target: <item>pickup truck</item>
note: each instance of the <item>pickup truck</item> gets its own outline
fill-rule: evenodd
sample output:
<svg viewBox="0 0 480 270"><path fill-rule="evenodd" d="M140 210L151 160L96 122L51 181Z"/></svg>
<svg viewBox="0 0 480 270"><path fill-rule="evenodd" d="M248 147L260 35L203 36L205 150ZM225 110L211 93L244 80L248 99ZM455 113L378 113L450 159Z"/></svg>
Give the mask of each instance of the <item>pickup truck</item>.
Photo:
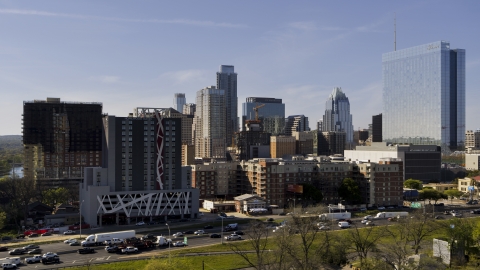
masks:
<svg viewBox="0 0 480 270"><path fill-rule="evenodd" d="M133 253L138 253L138 248L133 247L129 246L130 247L127 247L121 250L121 252L126 254Z"/></svg>
<svg viewBox="0 0 480 270"><path fill-rule="evenodd" d="M235 234L231 234L231 235L225 237L225 238L227 241L242 240L242 237L239 235Z"/></svg>
<svg viewBox="0 0 480 270"><path fill-rule="evenodd" d="M16 264L8 263L3 263L0 265L2 269L17 269L17 265Z"/></svg>
<svg viewBox="0 0 480 270"><path fill-rule="evenodd" d="M96 251L92 248L88 247L83 247L85 248L78 249L78 253L81 254L86 254L93 253Z"/></svg>
<svg viewBox="0 0 480 270"><path fill-rule="evenodd" d="M37 263L41 262L42 256L40 255L35 255L35 256L27 258L25 258L25 263L29 264L33 263Z"/></svg>
<svg viewBox="0 0 480 270"><path fill-rule="evenodd" d="M42 264L59 263L60 261L58 256L53 256L55 257L42 257Z"/></svg>

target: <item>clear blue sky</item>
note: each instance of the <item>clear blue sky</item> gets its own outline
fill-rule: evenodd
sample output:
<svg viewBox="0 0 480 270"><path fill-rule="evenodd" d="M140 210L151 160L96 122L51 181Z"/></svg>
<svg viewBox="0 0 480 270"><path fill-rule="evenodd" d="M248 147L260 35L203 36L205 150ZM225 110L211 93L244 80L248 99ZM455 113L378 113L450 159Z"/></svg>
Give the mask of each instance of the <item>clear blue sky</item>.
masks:
<svg viewBox="0 0 480 270"><path fill-rule="evenodd" d="M286 106L286 115L303 114L309 117L312 129L323 115L326 100L335 86L341 87L350 99L354 128L366 128L371 121L371 116L382 112L382 99L381 54L393 50L393 16L397 15L397 50L441 40L450 41L451 48L466 48L467 64L467 129L479 129L480 41L480 1L212 1L12 1L0 1L0 135L21 134L22 101L58 97L65 101L103 102L103 111L112 115L125 116L136 107L172 107L175 92L186 93L187 102L195 102L195 92L206 86L216 84L215 73L221 64L234 65L238 76L239 116L246 97L255 96L282 98Z"/></svg>

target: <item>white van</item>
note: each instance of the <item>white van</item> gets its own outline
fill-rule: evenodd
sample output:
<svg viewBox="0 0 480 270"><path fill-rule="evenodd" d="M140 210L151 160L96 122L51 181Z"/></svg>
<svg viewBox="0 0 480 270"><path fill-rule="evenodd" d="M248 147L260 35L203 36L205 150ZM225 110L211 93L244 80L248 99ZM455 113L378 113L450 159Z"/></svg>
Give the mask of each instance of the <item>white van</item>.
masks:
<svg viewBox="0 0 480 270"><path fill-rule="evenodd" d="M342 221L338 223L338 226L343 229L344 228L350 228L351 226L348 222L344 221Z"/></svg>
<svg viewBox="0 0 480 270"><path fill-rule="evenodd" d="M17 266L21 264L22 264L20 257L8 257L0 259L0 264L3 263L12 263L17 265Z"/></svg>

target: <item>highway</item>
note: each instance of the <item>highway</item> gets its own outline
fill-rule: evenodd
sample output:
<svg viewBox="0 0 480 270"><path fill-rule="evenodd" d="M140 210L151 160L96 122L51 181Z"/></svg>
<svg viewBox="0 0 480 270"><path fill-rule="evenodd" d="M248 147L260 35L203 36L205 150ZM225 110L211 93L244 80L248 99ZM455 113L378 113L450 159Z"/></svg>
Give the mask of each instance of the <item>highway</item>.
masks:
<svg viewBox="0 0 480 270"><path fill-rule="evenodd" d="M23 264L21 269L50 269L58 267L67 267L108 262L114 262L136 258L150 258L156 255L168 255L169 247L161 247L148 250L143 250L136 254L125 254L107 253L103 246L95 247L96 252L92 254L79 254L76 252L81 246L70 246L62 241L68 238L68 236L39 237L33 241L27 240L14 244L19 244L23 242L26 245L41 241L58 239L58 243L44 244L39 244L44 253L52 251L60 255L60 263L56 264L44 265L40 263L27 265ZM83 238L89 234L101 232L135 229L139 238L145 234L150 233L156 235L162 235L168 237L169 233L167 226L161 224L138 227L132 226L122 226L119 230L118 226L113 226L105 227L100 230L85 230L81 233ZM181 231L203 229L204 225L212 223L215 227L212 229L205 229L206 233L220 233L221 229L219 222L215 219L216 215L209 215L201 220L191 221L192 222L170 224L171 234ZM196 236L192 235L187 235L188 247L199 247L222 243L220 238L210 238L209 235ZM445 219L455 218L450 215L444 215L443 210L457 209L463 213L464 217L469 217L480 216L468 213L472 209L478 209L480 206L473 206L467 207L460 205L454 207L439 207L441 211L435 213ZM378 226L394 224L384 219L374 220L374 223ZM0 258L11 257L21 257L23 261L29 255L15 256L9 256L7 252L0 252ZM361 217L353 219L353 225L362 228L367 226L360 223ZM224 225L238 222L240 218L224 220ZM334 230L338 230L337 221L330 221L330 228ZM287 217L273 216L265 216L261 218L272 217L280 221ZM239 224L239 229L243 230L247 229L247 224ZM171 239L174 241L182 241L184 237ZM170 251L183 248L171 246ZM392 211L403 211L404 209L389 210ZM224 236L230 234L225 231ZM73 235L72 237L78 237L78 235ZM7 246L9 244L1 244Z"/></svg>

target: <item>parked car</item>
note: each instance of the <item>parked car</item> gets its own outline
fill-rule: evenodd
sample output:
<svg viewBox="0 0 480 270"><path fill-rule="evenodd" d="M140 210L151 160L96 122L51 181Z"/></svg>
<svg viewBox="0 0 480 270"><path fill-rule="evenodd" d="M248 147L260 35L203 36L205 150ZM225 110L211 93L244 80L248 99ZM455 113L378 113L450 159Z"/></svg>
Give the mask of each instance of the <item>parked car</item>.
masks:
<svg viewBox="0 0 480 270"><path fill-rule="evenodd" d="M364 224L367 226L375 226L375 223L372 221L368 221L368 222Z"/></svg>
<svg viewBox="0 0 480 270"><path fill-rule="evenodd" d="M367 211L367 208L360 208L359 210L363 212Z"/></svg>
<svg viewBox="0 0 480 270"><path fill-rule="evenodd" d="M12 239L12 237L10 236L3 236L1 239L1 241L11 241Z"/></svg>
<svg viewBox="0 0 480 270"><path fill-rule="evenodd" d="M2 263L0 266L3 269L17 269L17 265L12 263Z"/></svg>
<svg viewBox="0 0 480 270"><path fill-rule="evenodd" d="M28 254L40 254L42 253L42 249L38 248L34 248L36 249L33 249L29 251L28 250Z"/></svg>
<svg viewBox="0 0 480 270"><path fill-rule="evenodd" d="M139 222L138 222L134 225L138 226L142 226L146 225L145 222L141 221Z"/></svg>
<svg viewBox="0 0 480 270"><path fill-rule="evenodd" d="M68 230L63 233L65 235L71 235L75 234L75 231L71 230Z"/></svg>
<svg viewBox="0 0 480 270"><path fill-rule="evenodd" d="M378 210L385 210L385 207L381 206L376 209Z"/></svg>
<svg viewBox="0 0 480 270"><path fill-rule="evenodd" d="M26 235L20 234L16 236L16 239L23 239L26 237L24 236Z"/></svg>
<svg viewBox="0 0 480 270"><path fill-rule="evenodd" d="M196 235L200 235L205 234L205 231L203 230L198 230L193 233Z"/></svg>
<svg viewBox="0 0 480 270"><path fill-rule="evenodd" d="M116 246L109 246L105 247L105 250L109 253L115 253L119 251L119 248Z"/></svg>
<svg viewBox="0 0 480 270"><path fill-rule="evenodd" d="M122 253L130 254L131 253L138 253L138 248L130 246L128 247L127 247L121 250Z"/></svg>
<svg viewBox="0 0 480 270"><path fill-rule="evenodd" d="M211 225L208 225L204 226L204 229L213 229L213 226Z"/></svg>
<svg viewBox="0 0 480 270"><path fill-rule="evenodd" d="M221 238L221 235L219 234L214 233L210 235L210 238Z"/></svg>

